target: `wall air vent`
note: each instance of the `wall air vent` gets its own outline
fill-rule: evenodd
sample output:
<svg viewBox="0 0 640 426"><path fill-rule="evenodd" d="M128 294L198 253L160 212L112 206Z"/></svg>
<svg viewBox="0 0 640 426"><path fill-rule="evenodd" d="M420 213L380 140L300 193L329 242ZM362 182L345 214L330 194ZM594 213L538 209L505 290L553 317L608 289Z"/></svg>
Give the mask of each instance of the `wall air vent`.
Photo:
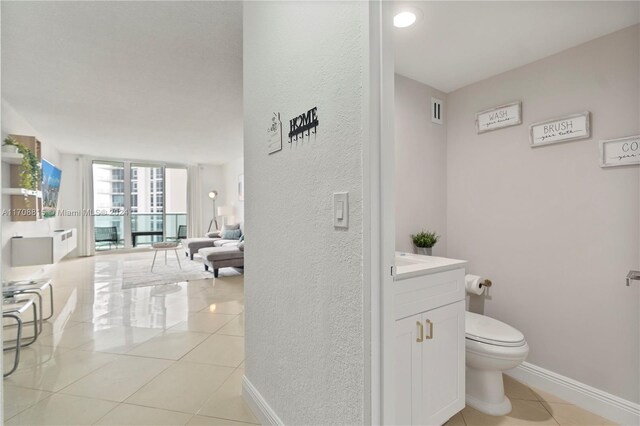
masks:
<svg viewBox="0 0 640 426"><path fill-rule="evenodd" d="M432 109L431 122L438 124L443 124L443 113L444 115L443 106L443 101L434 97L431 97L431 105Z"/></svg>

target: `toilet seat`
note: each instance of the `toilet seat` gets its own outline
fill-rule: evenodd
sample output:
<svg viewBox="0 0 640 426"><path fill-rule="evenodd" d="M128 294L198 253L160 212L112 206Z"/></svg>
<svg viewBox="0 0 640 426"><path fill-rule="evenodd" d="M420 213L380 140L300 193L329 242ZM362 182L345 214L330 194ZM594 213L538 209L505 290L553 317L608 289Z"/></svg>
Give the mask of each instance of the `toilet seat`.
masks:
<svg viewBox="0 0 640 426"><path fill-rule="evenodd" d="M519 347L526 344L523 334L518 330L502 322L490 317L466 311L465 314L465 331L467 339L494 346L511 347Z"/></svg>

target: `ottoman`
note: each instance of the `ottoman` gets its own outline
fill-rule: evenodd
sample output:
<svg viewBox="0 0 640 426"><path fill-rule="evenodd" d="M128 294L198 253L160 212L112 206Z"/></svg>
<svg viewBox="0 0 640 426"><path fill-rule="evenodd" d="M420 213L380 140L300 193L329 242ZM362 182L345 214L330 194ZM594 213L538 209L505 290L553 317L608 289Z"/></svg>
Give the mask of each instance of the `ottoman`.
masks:
<svg viewBox="0 0 640 426"><path fill-rule="evenodd" d="M218 277L218 272L219 268L228 267L244 267L244 251L240 250L237 245L226 245L228 246L218 247L203 248L198 251L206 271L212 269L214 273L214 277Z"/></svg>
<svg viewBox="0 0 640 426"><path fill-rule="evenodd" d="M191 238L182 240L182 244L184 248L186 256L193 260L195 254L201 249L207 247L214 247L215 243L220 238L201 237L203 238Z"/></svg>

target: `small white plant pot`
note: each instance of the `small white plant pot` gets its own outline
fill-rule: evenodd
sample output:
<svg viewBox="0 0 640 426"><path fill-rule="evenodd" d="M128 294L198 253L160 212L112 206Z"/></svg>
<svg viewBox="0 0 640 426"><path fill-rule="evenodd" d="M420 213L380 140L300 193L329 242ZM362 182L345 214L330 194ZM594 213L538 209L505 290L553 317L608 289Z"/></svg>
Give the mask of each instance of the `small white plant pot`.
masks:
<svg viewBox="0 0 640 426"><path fill-rule="evenodd" d="M426 255L431 256L432 254L432 247L418 247L414 245L414 253L417 254L422 255Z"/></svg>
<svg viewBox="0 0 640 426"><path fill-rule="evenodd" d="M18 147L11 145L2 145L2 152L9 153L18 153Z"/></svg>

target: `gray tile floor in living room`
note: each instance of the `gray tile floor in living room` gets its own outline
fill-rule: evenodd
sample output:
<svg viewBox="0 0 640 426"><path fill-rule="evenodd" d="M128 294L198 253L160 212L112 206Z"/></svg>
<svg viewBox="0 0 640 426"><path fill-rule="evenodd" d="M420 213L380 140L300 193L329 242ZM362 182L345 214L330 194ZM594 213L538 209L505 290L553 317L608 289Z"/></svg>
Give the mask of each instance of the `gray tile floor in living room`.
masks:
<svg viewBox="0 0 640 426"><path fill-rule="evenodd" d="M66 260L56 265L51 275L54 280L56 309L55 316L45 324L43 333L34 345L24 350L19 369L4 381L4 417L7 425L244 425L258 422L241 398L241 381L244 365L243 276L230 269L221 270L221 276L184 283L152 286L130 286L123 282L125 261L146 256L151 266L152 252L141 254L101 254L93 257ZM546 393L531 388L505 377L505 388L513 403L513 411L505 417L490 417L468 407L449 421L447 425L606 425L610 422ZM12 353L5 353L5 367L12 362ZM169 256L169 268L176 261Z"/></svg>

